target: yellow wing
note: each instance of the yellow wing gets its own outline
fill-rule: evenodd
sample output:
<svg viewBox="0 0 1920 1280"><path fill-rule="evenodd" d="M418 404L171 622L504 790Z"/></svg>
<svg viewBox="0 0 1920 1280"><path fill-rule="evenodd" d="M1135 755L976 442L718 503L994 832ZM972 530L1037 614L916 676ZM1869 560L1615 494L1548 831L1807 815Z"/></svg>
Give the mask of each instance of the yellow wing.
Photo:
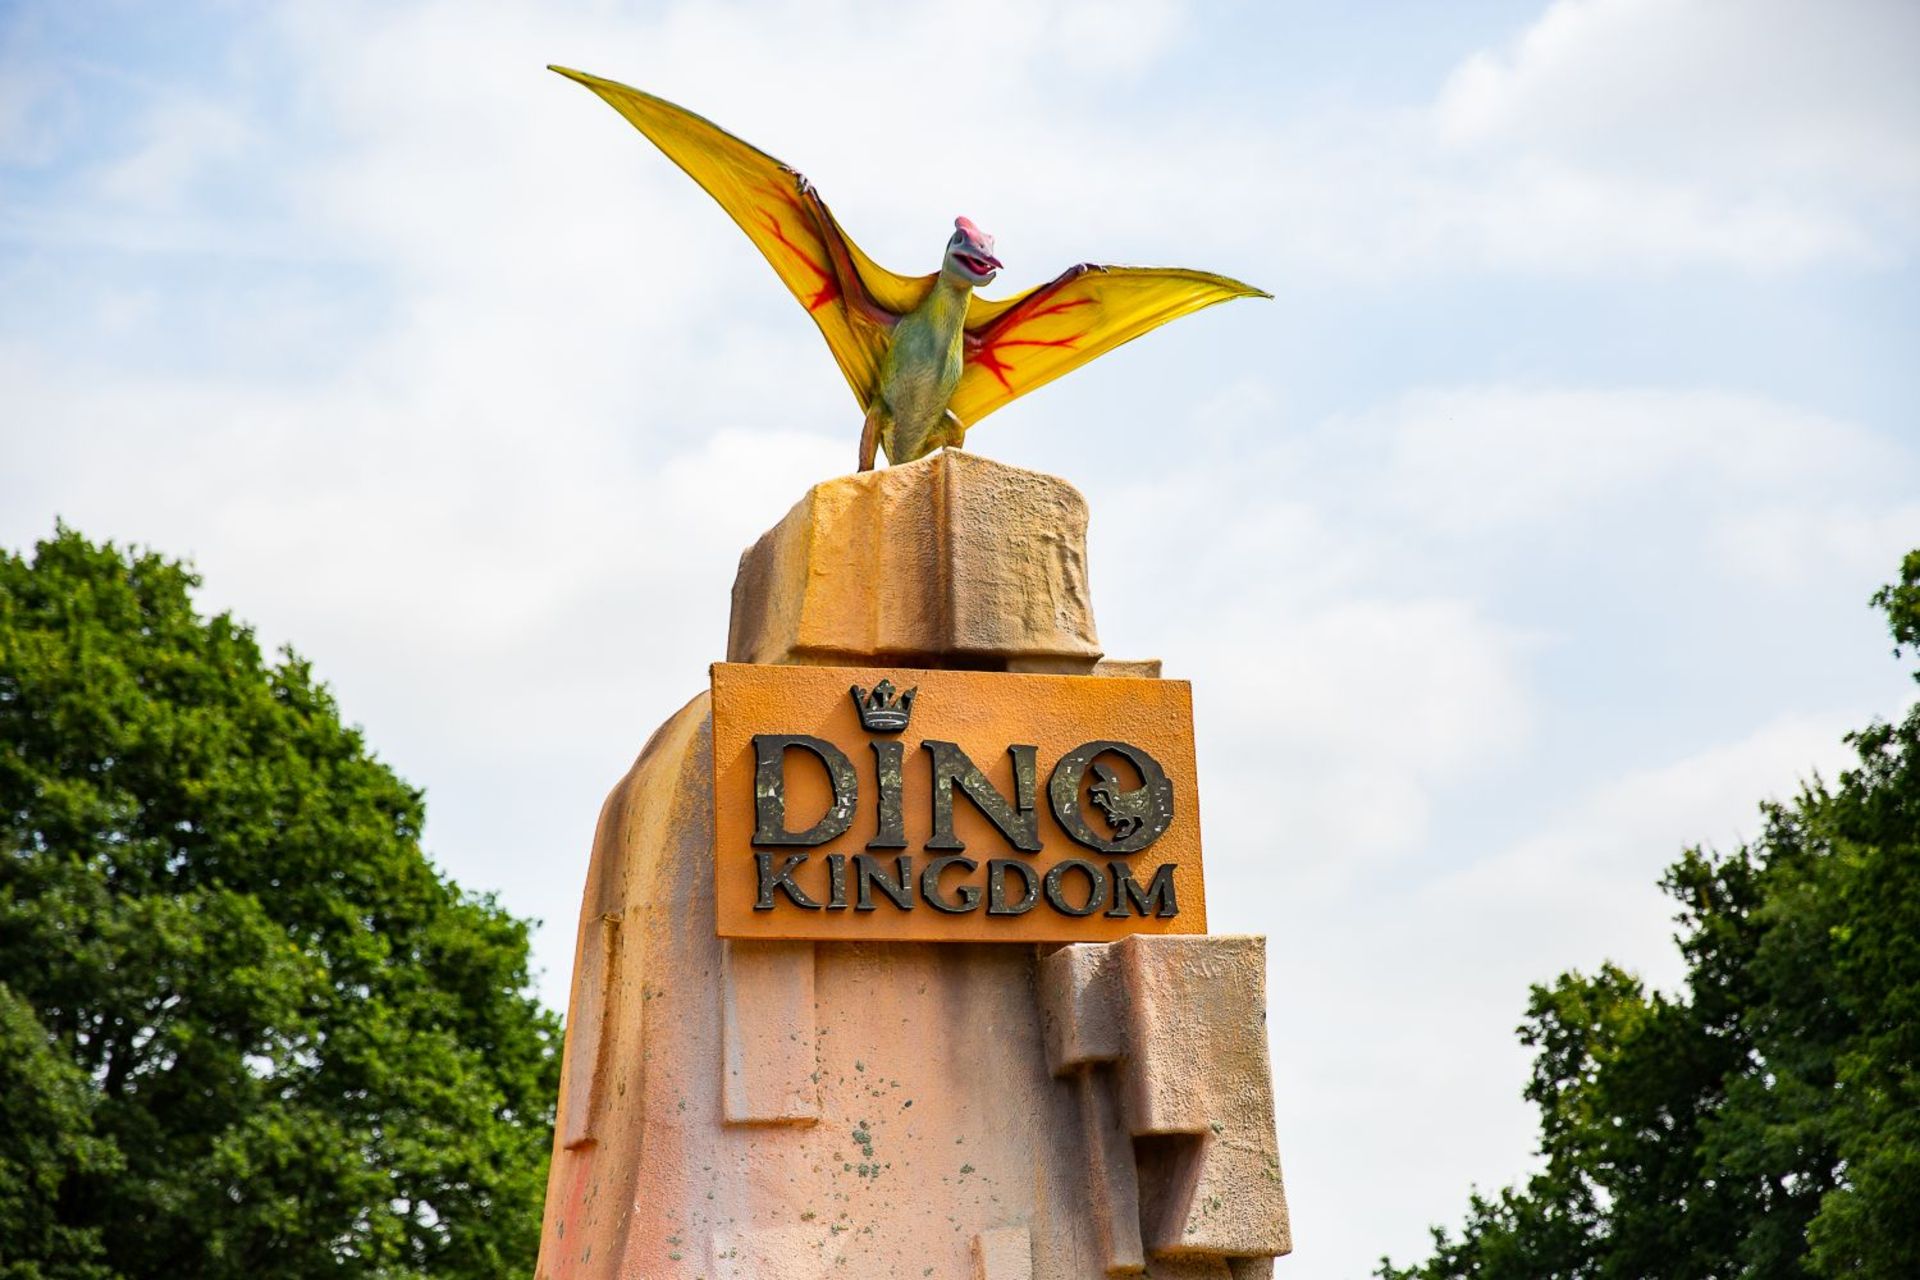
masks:
<svg viewBox="0 0 1920 1280"><path fill-rule="evenodd" d="M893 320L917 306L931 286L933 277L904 277L876 265L846 236L804 176L701 117L653 95L599 77L557 66L549 68L588 87L612 106L712 196L758 248L819 327L864 411L873 402Z"/></svg>
<svg viewBox="0 0 1920 1280"><path fill-rule="evenodd" d="M1048 283L1001 302L972 298L968 312L965 368L949 407L967 428L1008 402L1165 323L1211 305L1240 297L1271 297L1263 291L1223 276L1187 269L1110 267L1080 264Z"/></svg>

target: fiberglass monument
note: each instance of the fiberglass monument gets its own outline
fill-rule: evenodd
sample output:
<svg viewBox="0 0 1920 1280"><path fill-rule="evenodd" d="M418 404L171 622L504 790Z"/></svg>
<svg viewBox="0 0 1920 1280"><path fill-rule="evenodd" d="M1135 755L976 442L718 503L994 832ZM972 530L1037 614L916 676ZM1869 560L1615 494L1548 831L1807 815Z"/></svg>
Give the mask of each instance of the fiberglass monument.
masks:
<svg viewBox="0 0 1920 1280"><path fill-rule="evenodd" d="M1208 935L1189 687L1148 663L1104 659L1089 602L1084 500L1065 482L953 450L984 413L1170 319L1257 290L1199 271L1082 266L1002 303L973 296L1000 268L991 238L961 218L935 274L911 279L880 269L846 238L806 179L698 117L620 84L565 71L607 100L710 192L753 240L819 325L865 412L857 474L817 485L741 558L725 656L702 693L655 731L602 810L581 910L559 1113L538 1272L542 1279L890 1277L1065 1280L1124 1275L1239 1280L1266 1275L1290 1246L1267 1057L1263 938Z"/></svg>

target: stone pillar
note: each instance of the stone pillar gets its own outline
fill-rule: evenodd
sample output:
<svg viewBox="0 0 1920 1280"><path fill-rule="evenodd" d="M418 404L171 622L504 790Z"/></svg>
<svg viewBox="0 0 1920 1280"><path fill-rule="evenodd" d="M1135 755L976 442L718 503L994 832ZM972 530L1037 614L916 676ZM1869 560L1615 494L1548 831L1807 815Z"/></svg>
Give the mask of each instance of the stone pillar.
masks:
<svg viewBox="0 0 1920 1280"><path fill-rule="evenodd" d="M1070 945L733 942L715 936L711 720L703 693L658 729L602 808L580 919L559 1114L537 1276L542 1280L813 1280L899 1276L927 1280L1079 1280L1124 1275L1247 1280L1289 1249L1266 1055L1262 939L1177 934ZM1157 675L1157 663L1103 664L1087 591L1084 499L1061 480L949 451L912 464L821 483L743 556L733 592L729 661Z"/></svg>

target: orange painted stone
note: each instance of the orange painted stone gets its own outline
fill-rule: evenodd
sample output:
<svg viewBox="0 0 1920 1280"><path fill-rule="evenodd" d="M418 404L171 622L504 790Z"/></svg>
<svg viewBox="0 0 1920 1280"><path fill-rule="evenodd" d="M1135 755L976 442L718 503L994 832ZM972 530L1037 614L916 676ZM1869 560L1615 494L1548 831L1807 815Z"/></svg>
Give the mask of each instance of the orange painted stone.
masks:
<svg viewBox="0 0 1920 1280"><path fill-rule="evenodd" d="M717 930L723 937L852 941L1055 942L1109 940L1135 933L1205 933L1206 923L1190 687L1183 681L873 667L858 668L717 664L712 669ZM907 718L901 729L864 727L854 689L870 692L883 684L895 694L886 709ZM775 805L756 794L763 755L780 787ZM759 815L772 809L769 833L778 840L756 839ZM887 786L880 775L889 760L898 784Z"/></svg>
<svg viewBox="0 0 1920 1280"><path fill-rule="evenodd" d="M844 665L883 661L919 666L965 666L977 669L1091 672L1101 656L1091 605L1085 544L1088 511L1082 495L1061 480L962 452L943 451L915 462L820 484L742 555L734 589L726 657L733 662Z"/></svg>

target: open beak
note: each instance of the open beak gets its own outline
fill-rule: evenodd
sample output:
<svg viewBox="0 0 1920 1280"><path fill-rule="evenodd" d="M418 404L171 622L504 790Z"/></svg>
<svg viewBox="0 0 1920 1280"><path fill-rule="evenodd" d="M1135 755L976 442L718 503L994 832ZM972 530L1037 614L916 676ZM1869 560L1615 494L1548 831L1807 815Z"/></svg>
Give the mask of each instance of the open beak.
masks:
<svg viewBox="0 0 1920 1280"><path fill-rule="evenodd" d="M992 254L983 250L978 246L970 243L956 254L966 266L977 275L984 275L991 271L998 271L1004 266L999 259Z"/></svg>

